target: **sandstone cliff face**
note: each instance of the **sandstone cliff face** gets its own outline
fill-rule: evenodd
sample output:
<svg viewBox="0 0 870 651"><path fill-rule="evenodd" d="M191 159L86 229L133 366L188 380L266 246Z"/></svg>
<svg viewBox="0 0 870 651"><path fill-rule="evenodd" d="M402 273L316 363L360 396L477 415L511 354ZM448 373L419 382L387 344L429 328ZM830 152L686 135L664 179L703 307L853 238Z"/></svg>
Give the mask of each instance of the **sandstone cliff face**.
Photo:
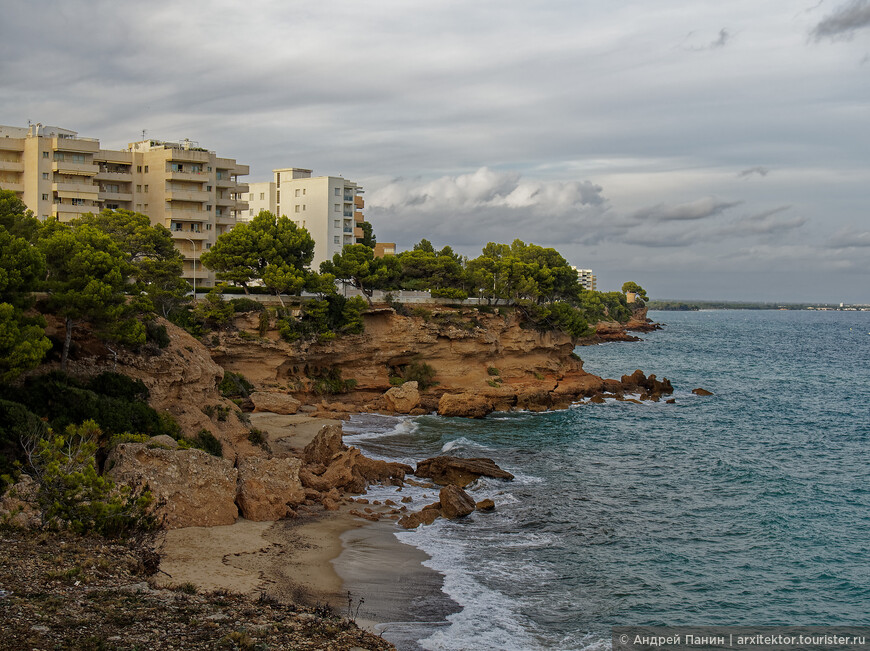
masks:
<svg viewBox="0 0 870 651"><path fill-rule="evenodd" d="M146 346L139 352L118 348L116 357L97 339L87 337L82 330L77 335L82 353L68 364L70 373L88 376L112 370L142 381L149 390L149 404L159 411L169 411L180 425L185 436L192 439L202 428L208 430L224 444L224 456L231 458L250 454L254 450L247 439L248 429L232 414L238 408L230 401L222 397L217 387L224 374L224 369L213 360L208 349L198 340L182 329L163 319L158 319L158 323L165 326L171 343L164 349ZM207 415L202 408L218 406L230 411L224 420ZM59 332L60 322L49 316L49 334Z"/></svg>
<svg viewBox="0 0 870 651"><path fill-rule="evenodd" d="M322 344L307 342L289 344L278 339L276 333L257 339L230 334L221 335L221 345L212 351L215 361L227 370L241 373L260 388L275 388L294 391L296 396L305 401L303 393L309 378L324 374L332 369L340 369L343 378L356 381L355 395L341 397L342 402L368 402L392 388L388 379L414 362L425 362L435 370L437 386L423 393L422 406L432 410L442 394L470 392L484 396L496 408L516 405L518 393L551 392L566 381L585 386L597 385L598 379L584 372L581 361L571 356L575 344L568 335L556 332L540 332L522 327L512 311L504 315L479 313L475 310L426 305L419 316L400 316L390 309L380 309L365 315L365 331L362 335L347 336ZM255 330L250 316L237 319L237 327ZM376 403L375 407L389 410L391 405Z"/></svg>

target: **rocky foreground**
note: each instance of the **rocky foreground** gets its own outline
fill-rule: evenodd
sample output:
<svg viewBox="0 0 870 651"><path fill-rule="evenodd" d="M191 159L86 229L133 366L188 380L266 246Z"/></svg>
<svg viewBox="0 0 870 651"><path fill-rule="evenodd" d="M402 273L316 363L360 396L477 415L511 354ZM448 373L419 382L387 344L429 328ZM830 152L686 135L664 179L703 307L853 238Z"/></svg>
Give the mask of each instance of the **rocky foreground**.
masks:
<svg viewBox="0 0 870 651"><path fill-rule="evenodd" d="M102 539L7 528L0 530L0 647L7 649L67 649L77 651L127 649L252 649L385 650L394 648L390 643L357 627L344 613L337 613L325 605L312 608L224 592L200 593L193 584L183 584L172 589L153 589L147 579L157 569L134 547L109 543Z"/></svg>

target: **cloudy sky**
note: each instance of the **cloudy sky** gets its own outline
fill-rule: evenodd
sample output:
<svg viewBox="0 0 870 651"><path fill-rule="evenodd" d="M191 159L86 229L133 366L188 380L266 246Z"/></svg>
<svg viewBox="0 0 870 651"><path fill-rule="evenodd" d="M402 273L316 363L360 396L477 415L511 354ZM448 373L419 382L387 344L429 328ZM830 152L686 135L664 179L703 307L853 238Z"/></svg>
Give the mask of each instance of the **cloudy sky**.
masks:
<svg viewBox="0 0 870 651"><path fill-rule="evenodd" d="M617 289L627 279L639 281L656 298L870 302L870 0L608 0L493 1L419 0L230 1L0 0L0 124L23 126L30 120L69 128L115 149L142 137L191 141L252 166L249 181L267 180L274 167L311 167L318 174L342 175L366 185L367 215L380 239L408 247L423 237L474 256L487 241L523 240L557 248L573 264L596 271L602 289Z"/></svg>

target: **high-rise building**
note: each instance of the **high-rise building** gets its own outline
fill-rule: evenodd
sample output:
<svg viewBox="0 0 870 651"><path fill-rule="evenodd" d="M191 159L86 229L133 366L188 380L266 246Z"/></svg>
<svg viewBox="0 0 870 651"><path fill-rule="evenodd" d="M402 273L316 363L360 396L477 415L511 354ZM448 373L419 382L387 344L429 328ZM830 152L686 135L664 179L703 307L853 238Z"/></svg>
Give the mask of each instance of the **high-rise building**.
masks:
<svg viewBox="0 0 870 651"><path fill-rule="evenodd" d="M214 275L199 265L198 259L203 250L210 249L218 236L232 228L239 216L249 209L244 197L250 188L238 178L249 173L249 167L227 158L222 158L188 140L176 143L150 139L132 143L124 150L102 150L97 139L81 138L74 131L38 124L25 128L0 126L0 189L14 190L35 216L43 220L51 218L67 221L88 212L98 212L104 208L133 210L148 215L153 224L161 224L170 230L176 246L185 257L184 277L202 287L214 284Z"/></svg>
<svg viewBox="0 0 870 651"><path fill-rule="evenodd" d="M345 245L357 243L364 235L360 223L365 220L362 211L364 207L363 190L359 185L342 177L326 176L312 177L312 170L300 168L273 169L273 181L250 183L247 196L248 208L242 219L250 220L264 209L279 216L286 215L297 225L309 231L315 243L314 257L311 268L317 271L321 262L332 259L333 255L341 252Z"/></svg>
<svg viewBox="0 0 870 651"><path fill-rule="evenodd" d="M596 288L596 278L591 269L580 269L574 266L570 267L578 273L578 279L580 283L585 289L594 291Z"/></svg>

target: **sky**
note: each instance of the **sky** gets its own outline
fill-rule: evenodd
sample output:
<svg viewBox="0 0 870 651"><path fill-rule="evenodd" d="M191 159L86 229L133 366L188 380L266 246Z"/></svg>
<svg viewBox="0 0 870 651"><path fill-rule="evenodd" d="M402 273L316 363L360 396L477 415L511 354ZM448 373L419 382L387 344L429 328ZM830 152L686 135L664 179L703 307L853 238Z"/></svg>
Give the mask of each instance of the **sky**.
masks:
<svg viewBox="0 0 870 651"><path fill-rule="evenodd" d="M571 264L595 271L601 290L618 290L625 280L640 282L652 298L870 303L870 0L679 0L543 0L539 2L430 0L229 1L0 0L0 124L25 127L28 120L71 129L112 149L143 138L193 142L251 166L248 181L270 180L272 168L296 166L356 181L365 187L366 213L380 241L395 241L402 250L425 238L474 258L486 242L524 241L557 248Z"/></svg>

